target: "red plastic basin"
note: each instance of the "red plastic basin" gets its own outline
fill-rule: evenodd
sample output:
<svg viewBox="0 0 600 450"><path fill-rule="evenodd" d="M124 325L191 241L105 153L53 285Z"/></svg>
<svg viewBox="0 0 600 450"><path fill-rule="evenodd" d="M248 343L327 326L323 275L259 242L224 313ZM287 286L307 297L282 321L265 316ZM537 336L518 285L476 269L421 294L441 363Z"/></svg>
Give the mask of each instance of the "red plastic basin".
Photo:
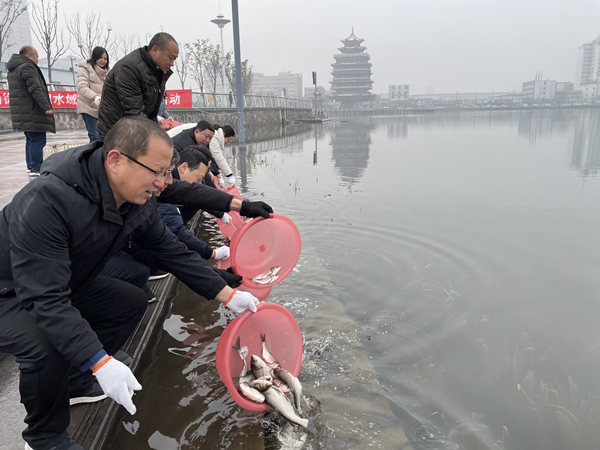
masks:
<svg viewBox="0 0 600 450"><path fill-rule="evenodd" d="M218 372L221 379L226 385L231 395L238 405L252 411L262 411L271 408L265 403L257 403L247 399L240 394L234 384L233 377L239 377L243 369L243 363L237 351L233 348L239 336L241 347L248 346L248 354L247 358L248 370L251 370L250 362L252 354L261 357L262 351L261 334L265 335L267 347L271 353L280 363L283 368L298 376L302 361L302 336L298 324L290 312L282 306L271 303L262 303L257 306L256 314L248 311L241 316L233 320L225 329L218 341L216 353L216 363Z"/></svg>

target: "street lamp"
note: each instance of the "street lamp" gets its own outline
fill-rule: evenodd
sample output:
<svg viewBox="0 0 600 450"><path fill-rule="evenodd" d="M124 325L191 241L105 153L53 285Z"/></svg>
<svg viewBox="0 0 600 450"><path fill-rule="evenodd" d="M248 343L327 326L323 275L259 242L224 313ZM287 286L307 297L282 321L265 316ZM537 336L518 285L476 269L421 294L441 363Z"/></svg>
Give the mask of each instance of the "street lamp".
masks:
<svg viewBox="0 0 600 450"><path fill-rule="evenodd" d="M73 63L74 60L77 60L77 58L70 57L71 63L71 69L73 81L73 85L77 84L76 83L75 77L75 73Z"/></svg>
<svg viewBox="0 0 600 450"><path fill-rule="evenodd" d="M223 34L223 29L225 25L231 22L229 19L225 19L223 14L220 11L216 19L211 20L211 22L216 24L220 28L221 48L222 57L222 61L224 61L224 57ZM225 68L222 63L222 85L223 93L225 93Z"/></svg>

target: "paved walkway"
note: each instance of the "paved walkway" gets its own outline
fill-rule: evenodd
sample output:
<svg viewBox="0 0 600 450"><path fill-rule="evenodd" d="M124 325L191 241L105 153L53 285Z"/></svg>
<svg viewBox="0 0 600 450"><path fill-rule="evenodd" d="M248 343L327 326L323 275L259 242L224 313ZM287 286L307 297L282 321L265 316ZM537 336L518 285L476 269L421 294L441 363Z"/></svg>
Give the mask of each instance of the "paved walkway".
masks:
<svg viewBox="0 0 600 450"><path fill-rule="evenodd" d="M0 354L0 450L21 450L24 444L20 434L25 427L23 420L25 416L25 410L19 401L18 386L18 371L14 357ZM25 142L23 133L0 134L0 209L9 203L13 197L30 179L26 172L25 153ZM48 143L60 141L81 140L87 139L87 134L85 130L69 130L47 135Z"/></svg>

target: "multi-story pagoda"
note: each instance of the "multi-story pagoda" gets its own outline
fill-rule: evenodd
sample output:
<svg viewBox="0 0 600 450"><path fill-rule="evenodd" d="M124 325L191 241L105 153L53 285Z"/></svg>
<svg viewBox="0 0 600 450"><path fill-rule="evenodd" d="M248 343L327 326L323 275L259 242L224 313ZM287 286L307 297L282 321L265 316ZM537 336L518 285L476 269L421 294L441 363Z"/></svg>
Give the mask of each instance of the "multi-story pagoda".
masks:
<svg viewBox="0 0 600 450"><path fill-rule="evenodd" d="M370 55L365 52L366 48L360 44L365 40L355 37L353 29L351 35L347 38L341 41L345 46L337 49L342 53L334 55L336 61L333 65L333 80L330 82L334 93L330 98L340 103L340 108L350 108L358 102L371 101L376 97L368 91L372 88Z"/></svg>

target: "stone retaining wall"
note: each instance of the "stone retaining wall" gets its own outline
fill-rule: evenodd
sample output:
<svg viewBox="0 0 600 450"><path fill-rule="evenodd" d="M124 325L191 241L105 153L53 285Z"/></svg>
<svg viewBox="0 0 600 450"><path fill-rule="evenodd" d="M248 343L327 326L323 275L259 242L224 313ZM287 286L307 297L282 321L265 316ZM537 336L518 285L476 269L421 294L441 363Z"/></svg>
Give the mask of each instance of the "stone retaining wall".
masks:
<svg viewBox="0 0 600 450"><path fill-rule="evenodd" d="M266 125L281 124L283 119L291 120L304 119L313 117L311 110L303 109L265 109L252 108L244 110L244 114L245 130L252 130L258 129ZM221 125L230 125L237 129L237 111L233 109L209 109L205 110L191 109L174 109L169 111L175 120L185 123L190 123L204 120ZM81 117L75 110L69 109L54 109L57 130L85 129L84 123ZM0 109L0 129L11 129L12 125L9 109Z"/></svg>

